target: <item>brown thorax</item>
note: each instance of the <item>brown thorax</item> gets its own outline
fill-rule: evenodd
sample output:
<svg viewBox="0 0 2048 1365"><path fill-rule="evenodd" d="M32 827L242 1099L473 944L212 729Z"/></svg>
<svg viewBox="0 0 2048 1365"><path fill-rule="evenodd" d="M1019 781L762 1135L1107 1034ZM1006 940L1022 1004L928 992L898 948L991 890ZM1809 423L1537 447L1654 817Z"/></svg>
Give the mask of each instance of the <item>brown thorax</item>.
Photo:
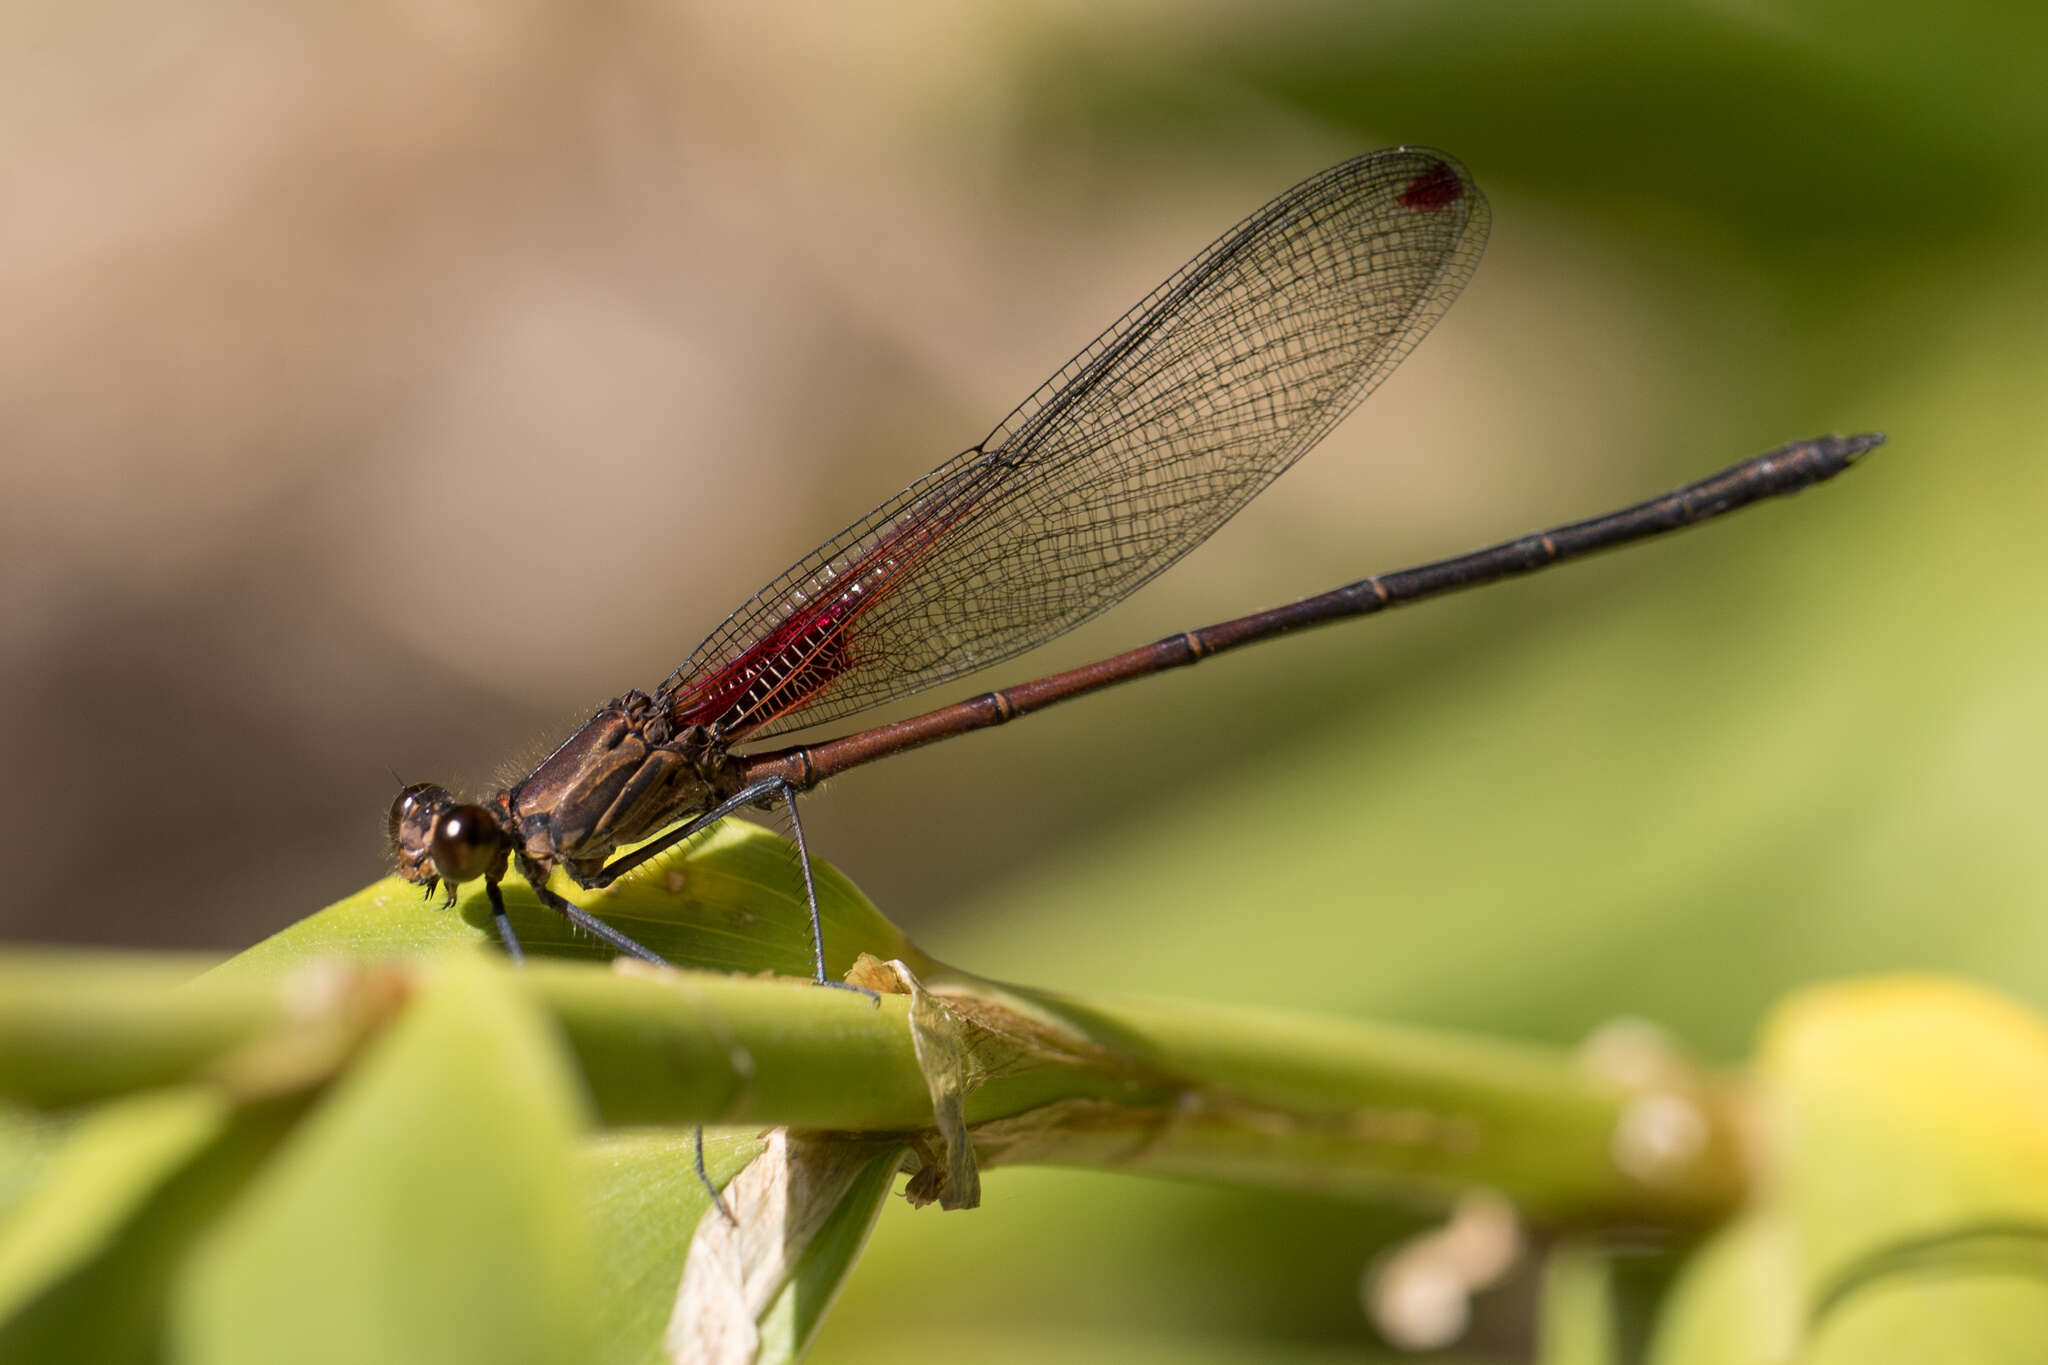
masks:
<svg viewBox="0 0 2048 1365"><path fill-rule="evenodd" d="M712 806L741 786L739 769L713 733L701 726L673 727L664 709L643 693L633 690L606 705L521 782L480 805L459 802L449 790L434 784L409 785L395 798L387 825L401 877L432 891L442 885L452 906L457 885L481 877L495 885L515 854L529 877L541 882L559 862L582 887L604 885L603 865L618 846L640 840Z"/></svg>

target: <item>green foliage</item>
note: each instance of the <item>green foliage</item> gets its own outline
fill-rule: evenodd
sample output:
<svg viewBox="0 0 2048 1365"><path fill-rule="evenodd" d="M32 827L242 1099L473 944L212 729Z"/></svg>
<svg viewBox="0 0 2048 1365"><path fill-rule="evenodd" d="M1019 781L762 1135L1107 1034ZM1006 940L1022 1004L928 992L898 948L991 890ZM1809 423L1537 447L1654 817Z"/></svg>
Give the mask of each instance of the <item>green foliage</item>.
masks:
<svg viewBox="0 0 2048 1365"><path fill-rule="evenodd" d="M1582 1234L1552 1257L1544 1300L1546 1360L1618 1360L1618 1306L1600 1230L1657 1223L1683 1236L1746 1204L1688 1263L1651 1332L1656 1365L1734 1365L1778 1359L1919 1361L1969 1328L1974 1360L2026 1360L2048 1335L2048 1028L1989 992L1931 978L1810 992L1783 1009L1743 1090L1657 1054L1616 1072L1540 1048L1270 1011L1070 997L996 986L912 953L929 978L918 1008L782 979L621 970L541 959L522 971L488 961L490 928L439 914L451 939L410 960L389 953L438 914L386 886L344 903L198 982L170 986L156 965L96 957L0 959L0 1075L6 1099L51 1107L7 1129L16 1201L0 1232L0 1357L38 1360L795 1360L821 1328L903 1166L931 1199L942 1168L932 1106L945 1069L984 1166L1049 1163L1202 1177L1318 1197L1440 1200L1462 1189L1500 1189L1542 1224ZM692 894L744 882L743 871L781 866L774 836L737 826L644 874L663 890L624 889L671 950L749 941L774 957L802 903L764 880L755 917L692 917ZM1646 1166L1625 1135L1676 1105L1693 1149ZM738 1218L729 1224L695 1173L690 1122L740 1121L707 1140L705 1166ZM903 941L835 877L836 923Z"/></svg>
<svg viewBox="0 0 2048 1365"><path fill-rule="evenodd" d="M322 913L197 981L173 985L158 965L87 956L0 959L0 1075L6 1098L81 1117L14 1124L20 1196L0 1235L0 1342L25 1359L655 1359L733 1305L749 1359L792 1359L814 1336L910 1151L925 1199L948 1197L933 1104L943 1090L988 1165L1053 1162L1190 1175L1348 1197L1497 1185L1560 1220L1711 1217L1732 1195L1726 1149L1714 1144L1651 1179L1616 1171L1605 1153L1635 1091L1544 1050L1285 1014L1059 996L1000 987L919 956L856 892L828 872L832 924L922 966L931 988L917 1008L781 978L617 970L539 956L524 970L490 962L491 931L380 886ZM669 952L777 962L805 914L781 840L740 824L640 873L613 894ZM694 1174L688 1123L723 1119L753 1126L710 1139L707 1168L739 1212L734 1234ZM768 1125L824 1130L841 1137L760 1141ZM736 912L734 887L750 888L752 912Z"/></svg>
<svg viewBox="0 0 2048 1365"><path fill-rule="evenodd" d="M578 1188L569 1177L574 1140L585 1126L575 1080L545 1020L491 971L472 967L445 973L377 1038L187 1256L171 1321L173 1347L181 1358L213 1362L413 1360L550 1362L588 1358L591 1348L589 1244Z"/></svg>
<svg viewBox="0 0 2048 1365"><path fill-rule="evenodd" d="M79 1124L9 1223L0 1266L4 1266L7 1315L0 1333L0 1357L25 1360L145 1360L159 1355L174 1281L189 1243L237 1193L283 1134L291 1115L266 1105L240 1112L222 1096L202 1090L172 1090L112 1103Z"/></svg>

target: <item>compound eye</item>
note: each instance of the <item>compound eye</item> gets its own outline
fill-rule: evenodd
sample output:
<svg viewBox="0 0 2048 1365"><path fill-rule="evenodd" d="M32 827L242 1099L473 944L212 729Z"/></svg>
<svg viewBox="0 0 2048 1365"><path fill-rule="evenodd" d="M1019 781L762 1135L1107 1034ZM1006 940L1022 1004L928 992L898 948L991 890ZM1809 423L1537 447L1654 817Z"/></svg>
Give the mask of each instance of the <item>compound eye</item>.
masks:
<svg viewBox="0 0 2048 1365"><path fill-rule="evenodd" d="M389 839L395 845L398 841L401 825L415 810L424 794L436 790L436 785L429 783L417 783L405 787L396 798L389 813L387 826Z"/></svg>
<svg viewBox="0 0 2048 1365"><path fill-rule="evenodd" d="M500 831L490 811L474 805L461 805L448 810L436 822L430 844L431 857L442 878L451 885L483 877L500 847Z"/></svg>

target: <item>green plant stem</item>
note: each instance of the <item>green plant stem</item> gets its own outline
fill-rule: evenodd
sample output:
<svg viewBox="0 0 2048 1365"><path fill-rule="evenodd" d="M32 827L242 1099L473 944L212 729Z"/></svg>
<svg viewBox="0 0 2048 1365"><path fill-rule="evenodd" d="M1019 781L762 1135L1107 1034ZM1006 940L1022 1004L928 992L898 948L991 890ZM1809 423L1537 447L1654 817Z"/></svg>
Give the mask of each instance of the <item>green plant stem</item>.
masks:
<svg viewBox="0 0 2048 1365"><path fill-rule="evenodd" d="M1641 1179L1629 1179L1615 1163L1615 1135L1628 1107L1647 1097L1598 1077L1571 1052L1449 1032L1268 1009L1173 1000L1082 1000L1034 991L1022 993L1135 1064L1185 1078L1204 1103L1188 1103L1126 1165L1162 1172L1360 1194L1387 1194L1391 1188L1447 1194L1477 1185L1501 1189L1529 1213L1565 1219L1642 1216L1681 1221L1716 1218L1739 1198L1744 1175L1728 1095L1700 1076L1682 1094L1707 1125L1695 1158Z"/></svg>
<svg viewBox="0 0 2048 1365"><path fill-rule="evenodd" d="M1690 1223L1726 1211L1741 1191L1726 1122L1707 1106L1710 1140L1696 1157L1648 1179L1626 1175L1613 1160L1614 1135L1635 1095L1590 1074L1567 1052L1291 1013L1169 1002L1107 1002L1015 991L957 978L941 987L987 1008L974 1019L1029 1021L1041 1034L972 1027L988 1072L965 1105L984 1165L1037 1161L1207 1177L1338 1194L1438 1195L1477 1184L1499 1189L1535 1216L1569 1223L1623 1218ZM855 1132L919 1132L932 1128L931 1098L909 1034L907 996L868 997L788 980L681 972L644 976L553 961L501 973L507 989L528 993L559 1028L603 1124L725 1123ZM0 1097L46 1107L208 1077L259 1093L325 1078L411 993L434 989L431 962L265 976L237 973L168 989L161 973L120 959L0 956Z"/></svg>
<svg viewBox="0 0 2048 1365"><path fill-rule="evenodd" d="M286 1026L288 1000L276 987L246 980L227 990L186 989L202 966L187 960L153 960L142 956L70 952L0 952L0 1095L36 1106L63 1106L196 1079L231 1051Z"/></svg>

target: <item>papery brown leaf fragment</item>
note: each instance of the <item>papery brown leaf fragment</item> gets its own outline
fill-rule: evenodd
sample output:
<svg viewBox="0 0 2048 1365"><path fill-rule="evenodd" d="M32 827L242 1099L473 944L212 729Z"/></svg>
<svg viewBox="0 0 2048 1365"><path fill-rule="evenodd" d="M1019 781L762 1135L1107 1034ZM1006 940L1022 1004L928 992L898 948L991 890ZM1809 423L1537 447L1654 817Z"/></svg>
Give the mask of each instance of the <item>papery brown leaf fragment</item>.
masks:
<svg viewBox="0 0 2048 1365"><path fill-rule="evenodd" d="M967 1132L964 1104L969 1087L966 1031L944 1002L926 990L913 971L899 959L882 964L864 954L848 977L849 982L911 996L910 1025L914 1050L932 1099L935 1126L943 1149L942 1164L924 1162L908 1184L904 1195L918 1208L935 1201L948 1210L978 1207L981 1188L972 1141Z"/></svg>

